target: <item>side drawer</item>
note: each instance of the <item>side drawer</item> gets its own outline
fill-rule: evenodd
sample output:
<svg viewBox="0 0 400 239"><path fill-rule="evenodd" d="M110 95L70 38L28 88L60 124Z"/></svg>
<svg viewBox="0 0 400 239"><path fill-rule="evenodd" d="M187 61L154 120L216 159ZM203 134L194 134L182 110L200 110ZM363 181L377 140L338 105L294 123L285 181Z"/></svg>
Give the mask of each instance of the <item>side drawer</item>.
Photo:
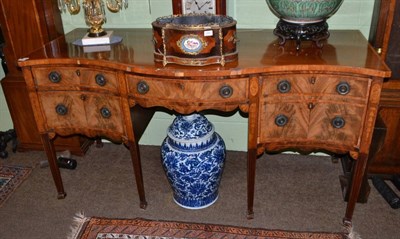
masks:
<svg viewBox="0 0 400 239"><path fill-rule="evenodd" d="M101 70L97 70L89 68L79 67L41 67L39 68L33 68L32 70L35 82L39 90L81 90L79 89L88 90L97 90L106 91L110 92L117 93L119 89L116 73L113 71Z"/></svg>
<svg viewBox="0 0 400 239"><path fill-rule="evenodd" d="M325 145L323 144L335 145L349 149L353 149L359 146L359 139L363 125L363 120L365 113L365 107L361 105L339 104L334 104L318 103L314 104L312 110L306 102L302 103L294 103L264 104L260 106L260 132L259 134L261 143L268 143L273 142L280 143L284 142L288 145L302 144L309 145Z"/></svg>
<svg viewBox="0 0 400 239"><path fill-rule="evenodd" d="M280 96L294 94L324 94L342 96L338 100L344 99L344 97L357 98L366 98L367 96L370 83L370 79L368 78L357 77L341 75L319 74L292 74L290 75L275 75L266 77L263 82L262 87L262 94L266 97Z"/></svg>
<svg viewBox="0 0 400 239"><path fill-rule="evenodd" d="M120 104L120 98L113 95L91 93L89 92L71 92L48 91L44 92L39 92L38 94L41 104L41 109L45 118L46 126L48 130L63 134L81 133L92 137L100 134L113 136L114 135L122 135L124 132L124 127L122 111Z"/></svg>

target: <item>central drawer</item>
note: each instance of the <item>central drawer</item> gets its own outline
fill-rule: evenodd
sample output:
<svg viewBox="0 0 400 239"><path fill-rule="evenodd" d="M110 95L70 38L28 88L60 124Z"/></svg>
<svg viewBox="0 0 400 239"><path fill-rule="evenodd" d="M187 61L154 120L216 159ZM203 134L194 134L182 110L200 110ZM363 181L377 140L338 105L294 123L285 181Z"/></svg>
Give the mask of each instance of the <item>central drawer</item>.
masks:
<svg viewBox="0 0 400 239"><path fill-rule="evenodd" d="M248 78L222 79L174 79L150 77L145 77L134 75L127 75L129 95L137 101L143 100L164 102L166 101L185 104L186 103L200 104L211 103L243 103L247 101L247 90Z"/></svg>

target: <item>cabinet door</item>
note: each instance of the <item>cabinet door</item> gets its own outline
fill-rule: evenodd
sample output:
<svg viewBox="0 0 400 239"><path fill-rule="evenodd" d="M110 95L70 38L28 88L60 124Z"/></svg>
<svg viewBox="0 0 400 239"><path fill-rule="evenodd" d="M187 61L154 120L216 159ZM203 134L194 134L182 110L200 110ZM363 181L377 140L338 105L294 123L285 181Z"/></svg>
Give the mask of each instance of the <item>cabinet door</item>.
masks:
<svg viewBox="0 0 400 239"><path fill-rule="evenodd" d="M375 155L371 160L369 168L369 173L374 174L400 174L400 124L399 126L400 118L400 43L400 1L392 0L376 0L374 10L370 33L369 41L377 50L381 55L392 71L392 77L384 83L381 96L379 114L386 127L386 136L382 148L375 152L371 153Z"/></svg>

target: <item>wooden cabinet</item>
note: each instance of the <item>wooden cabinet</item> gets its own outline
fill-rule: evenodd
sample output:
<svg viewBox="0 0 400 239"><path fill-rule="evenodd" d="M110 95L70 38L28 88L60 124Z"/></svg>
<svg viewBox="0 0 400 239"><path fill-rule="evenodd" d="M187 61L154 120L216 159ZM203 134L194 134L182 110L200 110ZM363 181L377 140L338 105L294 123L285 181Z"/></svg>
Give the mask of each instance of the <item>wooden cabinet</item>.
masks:
<svg viewBox="0 0 400 239"><path fill-rule="evenodd" d="M22 1L6 0L0 1L0 21L1 29L5 38L4 54L7 62L8 72L6 76L1 83L19 143L17 148L19 151L34 150L43 150L43 148L34 119L33 111L30 103L26 86L21 71L17 65L18 59L41 47L46 43L64 34L60 14L55 0L26 0ZM82 137L75 136L71 137L58 137L55 142L57 150L70 150L73 154L82 155L90 145L90 141Z"/></svg>
<svg viewBox="0 0 400 239"><path fill-rule="evenodd" d="M369 167L369 173L374 174L399 174L400 172L400 93L400 5L400 1L392 0L376 0L369 41L385 61L392 71L392 76L388 81L384 82L379 110L379 114L387 128L386 132L386 136L382 147L371 161Z"/></svg>

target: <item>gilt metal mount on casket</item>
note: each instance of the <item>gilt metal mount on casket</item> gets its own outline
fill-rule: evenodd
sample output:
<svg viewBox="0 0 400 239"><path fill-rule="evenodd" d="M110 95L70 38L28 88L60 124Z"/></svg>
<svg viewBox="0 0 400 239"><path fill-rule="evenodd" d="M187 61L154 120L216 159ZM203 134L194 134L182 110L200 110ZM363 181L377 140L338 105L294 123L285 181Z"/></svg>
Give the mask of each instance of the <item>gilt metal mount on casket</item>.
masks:
<svg viewBox="0 0 400 239"><path fill-rule="evenodd" d="M170 63L192 66L201 66L213 64L219 64L224 65L228 62L232 62L237 60L238 56L236 45L237 40L236 33L236 21L232 18L228 16L205 14L190 14L186 15L177 15L157 18L152 24L153 28L154 58L155 62L161 62L164 66Z"/></svg>

